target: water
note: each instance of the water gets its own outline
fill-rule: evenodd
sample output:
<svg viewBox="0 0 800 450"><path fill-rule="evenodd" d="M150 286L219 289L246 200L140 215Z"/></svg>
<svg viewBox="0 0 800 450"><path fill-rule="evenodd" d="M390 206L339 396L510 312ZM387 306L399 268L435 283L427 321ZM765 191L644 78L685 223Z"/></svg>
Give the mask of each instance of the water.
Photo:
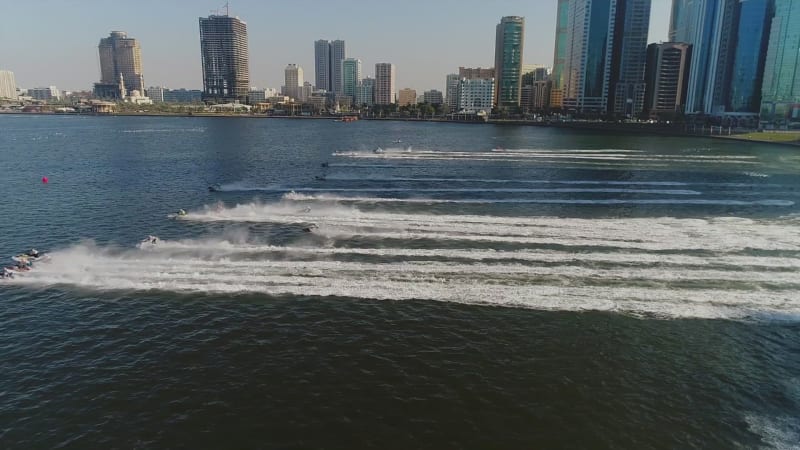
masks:
<svg viewBox="0 0 800 450"><path fill-rule="evenodd" d="M795 448L800 439L800 154L793 148L700 139L631 137L537 128L415 123L195 118L0 116L0 169L7 189L0 205L0 253L9 256L32 246L48 251L52 259L0 286L0 448L114 447L133 448ZM139 244L149 234L162 239L157 245Z"/></svg>

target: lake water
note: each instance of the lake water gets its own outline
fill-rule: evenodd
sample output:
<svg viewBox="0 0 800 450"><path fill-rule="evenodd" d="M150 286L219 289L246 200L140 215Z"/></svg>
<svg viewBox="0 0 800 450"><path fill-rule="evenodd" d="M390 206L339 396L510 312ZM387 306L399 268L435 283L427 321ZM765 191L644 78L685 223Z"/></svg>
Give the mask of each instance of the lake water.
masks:
<svg viewBox="0 0 800 450"><path fill-rule="evenodd" d="M0 116L0 170L5 188L0 208L0 254L10 256L35 246L51 258L0 284L0 448L799 448L800 420L800 149L707 139L624 136L532 127L396 122L217 118ZM160 237L156 245L139 242L150 235Z"/></svg>

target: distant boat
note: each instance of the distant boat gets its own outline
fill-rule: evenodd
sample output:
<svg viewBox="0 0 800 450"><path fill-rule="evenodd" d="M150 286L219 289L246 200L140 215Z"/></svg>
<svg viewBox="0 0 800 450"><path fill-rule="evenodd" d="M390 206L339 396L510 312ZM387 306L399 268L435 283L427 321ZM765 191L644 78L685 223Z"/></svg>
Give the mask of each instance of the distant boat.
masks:
<svg viewBox="0 0 800 450"><path fill-rule="evenodd" d="M384 153L384 150L380 147L379 147L374 150L375 155L376 154L380 154Z"/></svg>
<svg viewBox="0 0 800 450"><path fill-rule="evenodd" d="M396 143L402 143L402 140L401 139L397 139L393 142Z"/></svg>

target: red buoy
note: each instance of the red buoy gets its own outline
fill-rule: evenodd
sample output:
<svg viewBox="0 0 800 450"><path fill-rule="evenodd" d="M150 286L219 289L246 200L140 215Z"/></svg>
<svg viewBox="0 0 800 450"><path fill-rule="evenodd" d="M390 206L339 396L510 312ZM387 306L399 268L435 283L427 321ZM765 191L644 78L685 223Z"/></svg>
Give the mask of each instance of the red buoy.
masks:
<svg viewBox="0 0 800 450"><path fill-rule="evenodd" d="M43 176L42 178L42 182L43 184L47 184L48 182L49 181L47 176Z"/></svg>

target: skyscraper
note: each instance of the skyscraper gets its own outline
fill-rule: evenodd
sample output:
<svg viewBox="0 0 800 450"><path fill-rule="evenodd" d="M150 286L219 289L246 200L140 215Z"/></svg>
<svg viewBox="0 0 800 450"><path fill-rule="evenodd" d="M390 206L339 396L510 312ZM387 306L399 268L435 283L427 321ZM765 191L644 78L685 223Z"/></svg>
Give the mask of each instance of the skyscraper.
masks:
<svg viewBox="0 0 800 450"><path fill-rule="evenodd" d="M688 70L691 58L691 45L684 43L654 43L649 45L647 51L646 84L647 84L644 110L649 113L650 117L667 119L681 112L685 103L688 80Z"/></svg>
<svg viewBox="0 0 800 450"><path fill-rule="evenodd" d="M353 58L345 58L342 63L342 70L343 86L342 93L347 96L350 96L353 100L355 97L356 89L358 84L362 77L362 71L361 60Z"/></svg>
<svg viewBox="0 0 800 450"><path fill-rule="evenodd" d="M506 108L519 107L520 103L523 47L524 41L524 18L517 16L507 16L502 18L500 23L496 27L495 68L495 103L500 108Z"/></svg>
<svg viewBox="0 0 800 450"><path fill-rule="evenodd" d="M299 88L304 85L303 73L303 69L296 64L289 64L285 69L285 80L283 94L298 100L300 96Z"/></svg>
<svg viewBox="0 0 800 450"><path fill-rule="evenodd" d="M761 120L777 122L781 124L788 122L800 122L800 0L775 0L775 14L771 24L769 43L763 79L761 107Z"/></svg>
<svg viewBox="0 0 800 450"><path fill-rule="evenodd" d="M395 103L395 91L396 69L393 63L377 63L375 67L375 104L380 105L387 105Z"/></svg>
<svg viewBox="0 0 800 450"><path fill-rule="evenodd" d="M773 0L674 0L670 28L670 37L674 40L690 43L693 47L685 112L721 115L730 112L748 112L755 113L759 95L759 80L766 57L767 41L773 8Z"/></svg>
<svg viewBox="0 0 800 450"><path fill-rule="evenodd" d="M774 0L747 0L739 3L738 22L736 34L736 46L733 57L730 79L730 86L727 91L726 106L726 111L742 113L758 113L760 109L762 83L769 43L770 28L774 14Z"/></svg>
<svg viewBox="0 0 800 450"><path fill-rule="evenodd" d="M128 38L125 32L119 31L112 31L109 37L101 39L98 46L101 75L100 84L115 85L122 79L125 89L129 93L135 90L144 95L144 84L142 71L141 50L138 41L133 38Z"/></svg>
<svg viewBox="0 0 800 450"><path fill-rule="evenodd" d="M315 75L316 89L337 93L342 93L343 86L342 63L346 57L345 41L341 40L328 41L326 40L318 40L314 42L315 54Z"/></svg>
<svg viewBox="0 0 800 450"><path fill-rule="evenodd" d="M226 15L212 15L207 18L199 18L203 80L203 101L231 101L236 100L246 103L249 90L249 67L247 33L246 24L237 17L233 17Z"/></svg>
<svg viewBox="0 0 800 450"><path fill-rule="evenodd" d="M337 94L341 94L343 90L343 79L342 70L343 68L342 63L346 57L345 41L341 40L334 40L331 44L331 77L332 83L331 90Z"/></svg>
<svg viewBox="0 0 800 450"><path fill-rule="evenodd" d="M716 64L712 63L712 47L715 47L715 30L722 0L673 0L673 6L669 31L670 42L686 42L693 46L692 58L687 89L687 96L685 109L686 113L710 111L710 104L706 105L704 101L706 88L715 77Z"/></svg>
<svg viewBox="0 0 800 450"><path fill-rule="evenodd" d="M553 68L550 77L551 82L550 101L550 107L561 109L563 100L564 72L565 61L567 56L568 34L569 4L569 0L558 0L557 10L555 43Z"/></svg>
<svg viewBox="0 0 800 450"><path fill-rule="evenodd" d="M315 56L315 85L316 89L330 91L331 89L331 76L330 53L330 42L326 40L318 40L314 42Z"/></svg>
<svg viewBox="0 0 800 450"><path fill-rule="evenodd" d="M605 113L608 108L609 85L611 76L616 0L570 0L567 38L567 49L564 61L563 108L583 113Z"/></svg>
<svg viewBox="0 0 800 450"><path fill-rule="evenodd" d="M14 73L10 71L4 70L0 70L0 98L17 99L16 84Z"/></svg>
<svg viewBox="0 0 800 450"><path fill-rule="evenodd" d="M616 15L614 23L612 58L612 69L609 87L608 101L614 104L609 104L608 111L617 115L628 116L637 116L643 111L645 92L645 69L647 57L647 41L649 30L651 0L616 0Z"/></svg>

